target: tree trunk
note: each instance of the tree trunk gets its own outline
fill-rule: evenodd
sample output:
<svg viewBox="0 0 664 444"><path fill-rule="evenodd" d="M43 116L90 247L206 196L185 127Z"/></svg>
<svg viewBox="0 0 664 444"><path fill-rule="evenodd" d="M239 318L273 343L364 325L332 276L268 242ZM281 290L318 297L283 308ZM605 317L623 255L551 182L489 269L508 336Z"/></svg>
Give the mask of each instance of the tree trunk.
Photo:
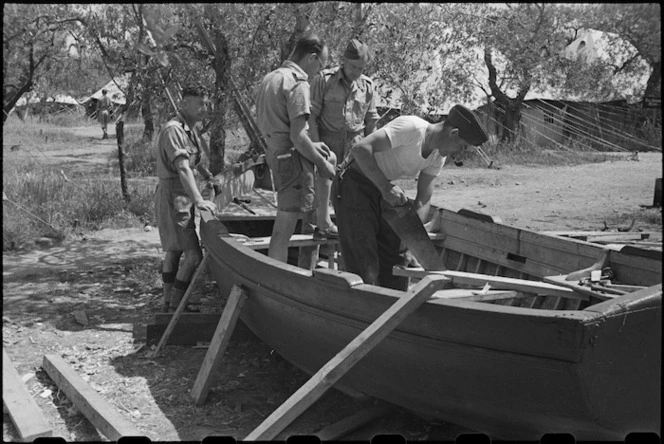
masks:
<svg viewBox="0 0 664 444"><path fill-rule="evenodd" d="M152 93L150 90L150 85L144 85L142 99L141 107L141 111L144 123L144 131L142 137L143 141L151 141L154 133L154 118L151 106L151 99Z"/></svg>
<svg viewBox="0 0 664 444"><path fill-rule="evenodd" d="M501 141L506 142L511 142L515 141L519 133L519 129L521 116L521 112L520 107L512 103L508 103L507 107L503 107L504 120L503 121L503 128Z"/></svg>
<svg viewBox="0 0 664 444"><path fill-rule="evenodd" d="M3 102L3 126L7 119L10 112L22 95L29 91L32 87L34 82L30 78L11 98L8 102ZM26 102L26 111L28 106Z"/></svg>
<svg viewBox="0 0 664 444"><path fill-rule="evenodd" d="M280 58L280 63L288 59L295 48L298 40L302 37L304 33L310 30L310 23L309 14L307 10L308 6L304 5L297 7L295 28L293 32L286 43L282 46Z"/></svg>
<svg viewBox="0 0 664 444"><path fill-rule="evenodd" d="M118 155L120 174L121 189L122 195L124 199L129 204L131 199L127 187L126 176L124 162L124 154L123 150L124 146L124 120L121 118L116 124L116 133L118 149Z"/></svg>
<svg viewBox="0 0 664 444"><path fill-rule="evenodd" d="M212 98L214 107L213 112L211 117L212 123L210 130L210 172L215 175L223 171L225 154L225 141L226 137L225 126L226 122L225 115L226 111L229 107L228 88L228 76L230 72L231 64L231 60L228 51L228 43L224 34L217 31L215 42L215 47L214 68L216 77L215 80L215 91Z"/></svg>
<svg viewBox="0 0 664 444"><path fill-rule="evenodd" d="M648 97L661 97L661 61L651 63L653 69L647 83L647 84L644 96Z"/></svg>

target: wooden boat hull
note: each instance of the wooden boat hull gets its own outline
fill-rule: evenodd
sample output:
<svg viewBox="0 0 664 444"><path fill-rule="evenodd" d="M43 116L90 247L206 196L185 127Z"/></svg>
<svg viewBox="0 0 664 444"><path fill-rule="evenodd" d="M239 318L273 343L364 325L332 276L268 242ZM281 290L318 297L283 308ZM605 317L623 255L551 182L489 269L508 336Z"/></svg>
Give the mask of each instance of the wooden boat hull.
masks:
<svg viewBox="0 0 664 444"><path fill-rule="evenodd" d="M545 433L572 432L577 439L623 439L628 432L660 432L661 332L661 285L658 290L636 293L579 310L559 311L497 305L454 299L433 299L423 305L339 381L343 385L426 416L452 422L499 438L538 439ZM228 234L222 223L204 214L201 224L201 237L212 258L211 270L222 292L228 292L235 283L243 286L250 295L241 314L242 321L260 338L293 364L312 375L398 299L404 293L364 284L357 275L324 269L309 271L281 263L248 248ZM583 260L580 268L590 265Z"/></svg>

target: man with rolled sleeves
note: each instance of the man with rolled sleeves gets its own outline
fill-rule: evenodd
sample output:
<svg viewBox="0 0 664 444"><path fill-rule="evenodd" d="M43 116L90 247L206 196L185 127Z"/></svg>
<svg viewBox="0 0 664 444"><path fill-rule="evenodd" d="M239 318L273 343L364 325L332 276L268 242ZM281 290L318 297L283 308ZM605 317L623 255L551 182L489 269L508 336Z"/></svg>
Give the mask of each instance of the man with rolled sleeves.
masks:
<svg viewBox="0 0 664 444"><path fill-rule="evenodd" d="M327 46L316 36L308 35L298 41L290 58L264 78L259 88L256 104L257 123L267 143L266 161L273 174L278 199L277 212L269 247L268 256L286 262L288 250L288 242L300 217L314 208L314 182L318 182L316 188L329 188L335 173L336 157L324 143L312 141L308 133L308 120L310 116L310 95L308 79L321 70L327 62L328 52ZM328 191L327 198L317 199L317 228L327 230L333 225L330 218Z"/></svg>
<svg viewBox="0 0 664 444"><path fill-rule="evenodd" d="M190 283L192 275L202 260L202 252L195 229L194 214L195 208L214 212L217 208L214 203L203 198L197 187L194 170L200 166L202 150L201 140L194 127L202 118L207 106L207 91L201 86L184 87L178 114L162 126L157 137L157 175L159 180L155 193L155 210L160 239L164 255L162 266L162 272L164 299L164 311L174 311L177 307Z"/></svg>
<svg viewBox="0 0 664 444"><path fill-rule="evenodd" d="M339 163L343 160L353 144L374 131L379 118L375 103L373 81L362 73L369 60L369 47L357 39L352 39L348 44L340 67L322 70L311 82L311 115L309 121L311 140L324 142L336 155ZM314 235L318 237L325 237L326 233L317 230Z"/></svg>
<svg viewBox="0 0 664 444"><path fill-rule="evenodd" d="M403 190L392 182L398 179L417 176L417 191L413 206L423 222L428 214L435 181L448 155L456 161L467 145L479 146L489 139L486 132L473 112L461 105L454 105L444 122L430 123L416 116L400 116L354 145L350 154L350 163L337 178L335 198L335 205L341 252L346 271L358 274L365 283L403 290L407 289L408 279L392 275L393 265L407 265L408 261L400 239L382 216L384 205L397 206L407 203L408 199Z"/></svg>

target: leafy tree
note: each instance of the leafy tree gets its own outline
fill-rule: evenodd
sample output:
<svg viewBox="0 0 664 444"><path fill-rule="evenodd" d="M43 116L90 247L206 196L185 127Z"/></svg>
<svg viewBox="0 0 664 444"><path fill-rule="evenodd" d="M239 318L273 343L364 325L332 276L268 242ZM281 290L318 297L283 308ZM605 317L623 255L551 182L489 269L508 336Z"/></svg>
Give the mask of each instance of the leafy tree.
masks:
<svg viewBox="0 0 664 444"><path fill-rule="evenodd" d="M474 22L465 22L465 31L471 40L482 45L484 62L488 71L488 92L493 98L503 130L501 136L502 141L512 141L517 137L523 101L530 90L553 86L560 77L555 77L552 73L563 71L568 64L561 52L565 43L565 35L558 22L557 11L554 5L526 3L522 4L507 4L504 8L493 5L468 5L477 8L474 13L481 17L477 30L473 32Z"/></svg>
<svg viewBox="0 0 664 444"><path fill-rule="evenodd" d="M3 125L6 120L9 112L23 95L32 90L37 82L53 69L69 61L70 55L67 37L70 30L75 32L80 24L80 17L69 4L8 4L3 5Z"/></svg>
<svg viewBox="0 0 664 444"><path fill-rule="evenodd" d="M636 50L620 64L613 67L614 72L623 72L629 74L639 75L643 67L637 63L639 59L644 60L651 69L644 95L649 96L661 97L661 9L658 3L638 3L622 4L612 3L610 4L587 4L579 7L578 19L580 24L586 27L614 34L630 43Z"/></svg>

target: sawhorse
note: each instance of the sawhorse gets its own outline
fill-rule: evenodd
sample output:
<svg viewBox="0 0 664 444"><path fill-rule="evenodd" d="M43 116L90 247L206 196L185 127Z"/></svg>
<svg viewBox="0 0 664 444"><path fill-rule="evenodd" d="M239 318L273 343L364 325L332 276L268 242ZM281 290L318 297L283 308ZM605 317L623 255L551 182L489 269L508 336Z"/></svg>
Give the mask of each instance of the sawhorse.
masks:
<svg viewBox="0 0 664 444"><path fill-rule="evenodd" d="M204 404L215 375L235 327L243 305L247 298L247 294L243 288L235 285L231 291L214 334L199 372L191 391L191 395L194 401L197 406Z"/></svg>

